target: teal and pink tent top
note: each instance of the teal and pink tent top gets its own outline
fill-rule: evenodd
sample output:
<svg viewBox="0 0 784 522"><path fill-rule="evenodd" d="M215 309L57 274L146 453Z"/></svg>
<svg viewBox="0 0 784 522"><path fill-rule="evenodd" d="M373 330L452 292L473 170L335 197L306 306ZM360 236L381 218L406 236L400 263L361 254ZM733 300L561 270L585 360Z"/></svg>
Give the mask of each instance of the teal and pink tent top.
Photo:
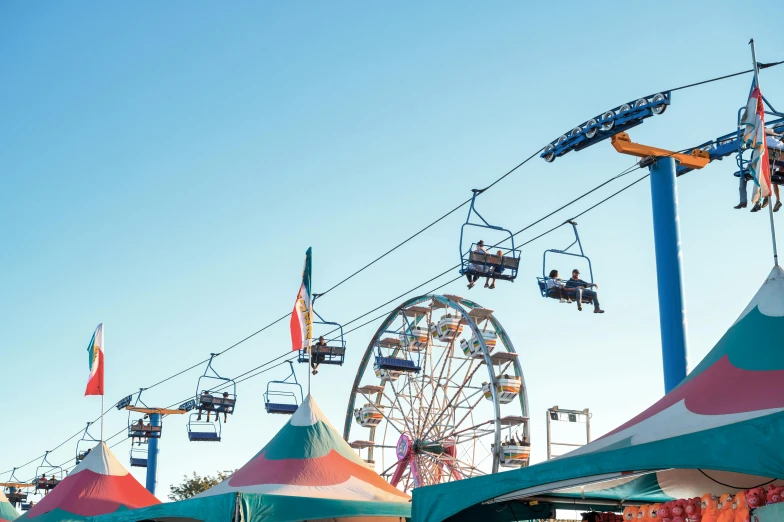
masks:
<svg viewBox="0 0 784 522"><path fill-rule="evenodd" d="M168 518L200 520L206 522L227 522L240 513L243 522L278 522L312 520L344 520L348 522L370 521L385 522L410 517L411 510L410 497L389 484L367 465L338 433L323 414L313 398L309 395L286 424L257 454L227 479L191 499L90 519L90 522L135 522L141 520Z"/></svg>
<svg viewBox="0 0 784 522"><path fill-rule="evenodd" d="M40 522L82 521L88 517L148 506L161 503L158 499L147 491L120 463L105 443L101 442L50 492L19 519Z"/></svg>
<svg viewBox="0 0 784 522"><path fill-rule="evenodd" d="M468 516L477 517L479 505L503 514L507 505L535 499L561 507L580 501L581 506L624 501L651 503L712 493L733 493L742 489L778 482L776 478L784 478L784 308L784 272L778 265L771 272L752 300L715 346L681 384L649 408L604 436L562 457L526 468L414 490L413 518L415 522L436 522L447 519L458 521Z"/></svg>
<svg viewBox="0 0 784 522"><path fill-rule="evenodd" d="M19 515L15 508L13 507L6 496L0 490L0 522L11 522L19 517Z"/></svg>

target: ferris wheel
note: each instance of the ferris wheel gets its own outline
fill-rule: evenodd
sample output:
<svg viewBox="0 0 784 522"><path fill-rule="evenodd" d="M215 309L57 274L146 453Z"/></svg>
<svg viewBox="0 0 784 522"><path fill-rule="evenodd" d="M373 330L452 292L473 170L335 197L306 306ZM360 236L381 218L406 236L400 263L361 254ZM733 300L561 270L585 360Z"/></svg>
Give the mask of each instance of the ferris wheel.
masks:
<svg viewBox="0 0 784 522"><path fill-rule="evenodd" d="M368 464L392 484L402 490L499 472L499 468L527 467L530 454L527 392L519 359L506 332L490 310L462 297L447 295L426 295L407 300L388 315L371 340L361 360L348 403L343 436Z"/></svg>

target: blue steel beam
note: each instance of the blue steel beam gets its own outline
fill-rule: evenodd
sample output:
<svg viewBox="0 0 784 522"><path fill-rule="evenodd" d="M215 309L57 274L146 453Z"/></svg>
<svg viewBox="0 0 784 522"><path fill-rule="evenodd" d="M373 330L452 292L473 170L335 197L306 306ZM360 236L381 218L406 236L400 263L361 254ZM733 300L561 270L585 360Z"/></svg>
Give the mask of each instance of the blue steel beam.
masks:
<svg viewBox="0 0 784 522"><path fill-rule="evenodd" d="M687 376L687 342L685 304L682 282L682 258L679 228L678 203L676 179L676 163L673 157L663 157L656 160L650 167L650 171L657 279L665 393L669 393Z"/></svg>
<svg viewBox="0 0 784 522"><path fill-rule="evenodd" d="M157 482L157 470L158 446L160 439L156 437L148 438L148 456L146 482L146 488L153 496L155 493ZM149 413L151 427L152 426L161 426L161 413Z"/></svg>

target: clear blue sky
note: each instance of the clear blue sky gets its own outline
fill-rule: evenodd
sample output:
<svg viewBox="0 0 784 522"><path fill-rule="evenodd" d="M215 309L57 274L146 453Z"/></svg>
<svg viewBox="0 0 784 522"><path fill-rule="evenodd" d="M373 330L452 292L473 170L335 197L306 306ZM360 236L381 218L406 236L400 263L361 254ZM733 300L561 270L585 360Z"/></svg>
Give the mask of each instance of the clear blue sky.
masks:
<svg viewBox="0 0 784 522"><path fill-rule="evenodd" d="M660 2L637 7L625 2L566 2L556 10L526 2L333 3L121 3L4 2L0 7L0 115L0 318L0 367L4 376L6 428L0 431L0 472L57 445L99 412L98 398L82 398L87 373L85 349L96 323L105 322L108 403L230 345L292 308L305 248L314 249L314 291L323 290L469 196L557 136L608 108L660 90L750 68L748 38L755 37L760 61L784 60L781 36L784 3L758 2L760 16L746 24L738 2ZM570 242L566 228L524 248L520 279L490 292L477 287L469 296L495 311L521 354L533 416L534 461L544 458L544 410L551 405L593 410L596 435L609 431L663 394L649 191L647 180L579 220L585 246L593 261L606 315L598 316L541 299L535 285L543 250ZM691 366L711 348L749 300L772 266L766 216L732 210L738 195L732 158L678 180ZM480 208L489 220L516 230L633 164L604 143L548 164L536 159L481 197ZM237 468L257 452L286 419L264 414L262 396L267 377L284 377L283 368L240 385L237 413L224 428L225 443L206 446L187 443L183 419L166 419L159 477L159 498L185 473ZM320 311L331 320L347 321L457 263L460 212L322 299ZM671 109L630 132L634 140L676 150L732 131L752 78L745 76L674 94ZM376 327L372 324L349 335L347 364L319 372L313 393L335 426L341 424L359 358ZM233 376L289 349L288 330L284 322L215 361L220 371ZM149 403L168 404L195 392L195 370L149 392ZM639 171L522 235L525 240L573 215L618 188ZM784 67L763 72L762 89L773 103L784 106ZM115 411L106 417L107 434L121 429L127 417ZM56 451L51 460L62 463L73 457L74 442ZM461 282L443 291L467 295ZM127 442L114 450L127 463ZM25 479L36 472L30 465L18 473Z"/></svg>

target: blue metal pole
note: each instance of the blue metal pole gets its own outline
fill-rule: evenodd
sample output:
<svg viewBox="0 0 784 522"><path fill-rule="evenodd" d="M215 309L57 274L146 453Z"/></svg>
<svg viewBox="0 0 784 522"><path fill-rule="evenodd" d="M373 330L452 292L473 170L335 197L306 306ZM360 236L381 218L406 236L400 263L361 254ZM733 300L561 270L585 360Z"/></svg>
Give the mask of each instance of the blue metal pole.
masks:
<svg viewBox="0 0 784 522"><path fill-rule="evenodd" d="M148 445L147 465L146 488L154 496L157 482L157 463L159 438L152 437L154 438L149 438ZM152 413L149 415L151 426L161 426L161 413ZM162 435L162 430L157 433Z"/></svg>
<svg viewBox="0 0 784 522"><path fill-rule="evenodd" d="M676 162L672 157L658 158L650 167L650 174L659 306L665 392L668 393L684 380L687 374L687 344L685 308L682 281L681 247L679 229L678 201L676 179Z"/></svg>

